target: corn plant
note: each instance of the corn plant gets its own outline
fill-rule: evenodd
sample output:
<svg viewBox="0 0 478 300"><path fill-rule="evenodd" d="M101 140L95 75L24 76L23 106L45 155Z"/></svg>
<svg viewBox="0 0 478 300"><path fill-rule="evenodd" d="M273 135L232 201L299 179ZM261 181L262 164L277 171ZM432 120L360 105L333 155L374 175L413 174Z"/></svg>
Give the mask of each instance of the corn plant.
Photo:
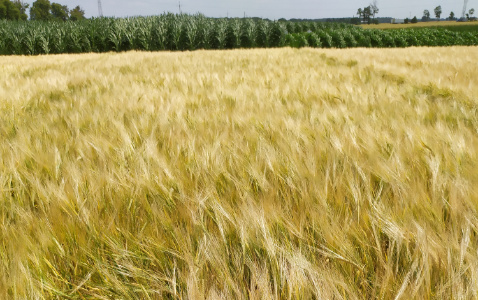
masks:
<svg viewBox="0 0 478 300"><path fill-rule="evenodd" d="M249 48L257 46L256 45L255 40L256 34L256 24L253 20L249 19L246 19L242 21L241 28L241 47Z"/></svg>
<svg viewBox="0 0 478 300"><path fill-rule="evenodd" d="M292 34L292 33L296 33L296 28L295 24L297 23L292 22L288 22L287 21L286 26L287 33Z"/></svg>
<svg viewBox="0 0 478 300"><path fill-rule="evenodd" d="M173 50L181 50L181 44L180 46L181 36L182 24L183 16L181 15L175 15L170 13L165 16L166 29L166 33L167 39L166 38L167 47L168 49Z"/></svg>
<svg viewBox="0 0 478 300"><path fill-rule="evenodd" d="M288 35L286 40L289 45L290 46L296 48L308 47L309 45L308 41L305 34L303 33L294 33Z"/></svg>
<svg viewBox="0 0 478 300"><path fill-rule="evenodd" d="M391 48L396 47L395 40L394 36L390 33L386 31L382 31L382 38L383 46L386 47Z"/></svg>
<svg viewBox="0 0 478 300"><path fill-rule="evenodd" d="M369 35L371 42L372 47L383 47L383 44L381 32L380 30L374 30L369 32L370 33Z"/></svg>
<svg viewBox="0 0 478 300"><path fill-rule="evenodd" d="M256 25L256 45L259 47L268 47L269 45L269 38L268 34L270 31L269 24L267 21L263 20L259 20Z"/></svg>
<svg viewBox="0 0 478 300"><path fill-rule="evenodd" d="M312 32L307 32L306 34L305 32L305 37L309 46L312 47L319 48L317 47L322 47L322 44L320 39L317 35L316 33Z"/></svg>
<svg viewBox="0 0 478 300"><path fill-rule="evenodd" d="M139 50L148 50L146 51L152 50L153 41L152 40L153 21L149 18L141 18L139 23L137 27L136 28L136 33L134 37L134 40L135 48Z"/></svg>
<svg viewBox="0 0 478 300"><path fill-rule="evenodd" d="M267 34L269 37L268 41L268 45L271 47L279 47L283 46L284 42L284 37L286 32L285 28L281 22L275 22L270 25L270 30Z"/></svg>
<svg viewBox="0 0 478 300"><path fill-rule="evenodd" d="M151 50L163 50L167 49L167 30L165 20L162 18L156 18L152 21L151 36Z"/></svg>
<svg viewBox="0 0 478 300"><path fill-rule="evenodd" d="M210 32L211 34L209 37L211 45L213 49L224 49L226 48L227 28L227 24L225 19L219 19L215 24L212 31Z"/></svg>
<svg viewBox="0 0 478 300"><path fill-rule="evenodd" d="M323 30L321 30L317 32L318 37L319 37L322 42L323 47L328 48L330 48L334 46L332 38L329 33Z"/></svg>
<svg viewBox="0 0 478 300"><path fill-rule="evenodd" d="M51 33L50 35L51 28L47 27L42 27L40 31L39 32L38 37L36 40L37 44L38 52L44 54L49 54L51 50Z"/></svg>
<svg viewBox="0 0 478 300"><path fill-rule="evenodd" d="M33 55L38 54L35 50L37 36L38 38L39 36L37 33L39 27L35 28L30 26L26 29L26 32L23 39L23 45L25 49L26 53L26 54Z"/></svg>
<svg viewBox="0 0 478 300"><path fill-rule="evenodd" d="M226 44L227 48L232 49L241 47L241 23L239 19L233 19L228 22L226 35Z"/></svg>
<svg viewBox="0 0 478 300"><path fill-rule="evenodd" d="M181 50L194 50L199 48L199 27L196 19L190 18L186 18L182 25L181 34L181 40L180 44L182 45Z"/></svg>
<svg viewBox="0 0 478 300"><path fill-rule="evenodd" d="M347 44L344 38L344 36L342 30L333 30L335 31L331 31L330 34L332 38L334 47L339 48L346 48L347 46Z"/></svg>
<svg viewBox="0 0 478 300"><path fill-rule="evenodd" d="M355 38L351 31L346 29L345 29L342 31L345 42L347 47L351 48L352 47L357 47L358 43Z"/></svg>

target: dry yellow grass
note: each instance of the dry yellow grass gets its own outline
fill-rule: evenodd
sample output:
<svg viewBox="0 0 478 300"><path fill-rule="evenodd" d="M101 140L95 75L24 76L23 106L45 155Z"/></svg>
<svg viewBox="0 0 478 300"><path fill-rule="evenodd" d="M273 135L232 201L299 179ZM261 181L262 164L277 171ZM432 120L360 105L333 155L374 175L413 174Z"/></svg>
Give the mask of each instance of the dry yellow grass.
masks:
<svg viewBox="0 0 478 300"><path fill-rule="evenodd" d="M365 29L392 29L407 28L426 27L449 26L478 25L478 23L476 22L467 22L447 21L433 21L429 22L419 22L414 24L408 23L410 24L397 24L383 23L375 25L371 24L370 25L366 24L360 26Z"/></svg>
<svg viewBox="0 0 478 300"><path fill-rule="evenodd" d="M304 49L247 50L185 53L139 53L71 55L32 57L0 57L0 299L157 299L161 298L198 299L372 299L466 299L478 297L478 162L477 75L478 48L439 48L322 50Z"/></svg>

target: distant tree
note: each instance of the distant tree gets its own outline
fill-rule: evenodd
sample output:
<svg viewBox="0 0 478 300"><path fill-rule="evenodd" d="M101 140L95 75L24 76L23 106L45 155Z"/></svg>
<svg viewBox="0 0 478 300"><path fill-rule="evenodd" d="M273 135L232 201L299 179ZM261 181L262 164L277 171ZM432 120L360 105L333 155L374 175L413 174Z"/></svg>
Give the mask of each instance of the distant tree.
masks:
<svg viewBox="0 0 478 300"><path fill-rule="evenodd" d="M68 20L69 16L69 10L67 6L56 3L52 3L51 6L51 15L53 20L61 21L65 21Z"/></svg>
<svg viewBox="0 0 478 300"><path fill-rule="evenodd" d="M361 8L360 7L357 11L357 14L360 20L361 18L362 22L366 22L367 18L367 16L365 14L364 10Z"/></svg>
<svg viewBox="0 0 478 300"><path fill-rule="evenodd" d="M6 19L7 17L7 9L5 4L3 0L0 0L0 19Z"/></svg>
<svg viewBox="0 0 478 300"><path fill-rule="evenodd" d="M361 8L358 9L357 14L365 23L370 24L372 23L372 18L374 19L376 14L379 12L379 9L375 0L373 3L363 9Z"/></svg>
<svg viewBox="0 0 478 300"><path fill-rule="evenodd" d="M364 9L360 8L358 9L356 14L357 14L359 19L363 18L363 10Z"/></svg>
<svg viewBox="0 0 478 300"><path fill-rule="evenodd" d="M367 24L371 24L371 21L372 11L370 6L366 7L364 9L363 15L364 13L364 20L365 22L366 20Z"/></svg>
<svg viewBox="0 0 478 300"><path fill-rule="evenodd" d="M49 0L36 0L35 3L34 1L30 10L30 19L33 20L50 20L52 16L50 11L51 9L51 4Z"/></svg>
<svg viewBox="0 0 478 300"><path fill-rule="evenodd" d="M80 6L76 6L75 8L70 11L70 20L74 21L78 21L79 20L85 19L85 14L84 10L82 10Z"/></svg>
<svg viewBox="0 0 478 300"><path fill-rule="evenodd" d="M375 15L378 14L379 10L377 3L377 0L375 0L369 5L371 12L372 16L375 20Z"/></svg>
<svg viewBox="0 0 478 300"><path fill-rule="evenodd" d="M437 19L440 19L441 13L442 15L442 10L441 6L437 6L434 10L435 15Z"/></svg>
<svg viewBox="0 0 478 300"><path fill-rule="evenodd" d="M411 21L412 24L418 23L418 20L416 16L414 16Z"/></svg>
<svg viewBox="0 0 478 300"><path fill-rule="evenodd" d="M25 20L29 19L25 12L28 7L28 4L24 4L19 0L0 0L0 19L17 20Z"/></svg>
<svg viewBox="0 0 478 300"><path fill-rule="evenodd" d="M360 8L357 10L357 14L358 18L365 22L366 18L366 17L362 8Z"/></svg>
<svg viewBox="0 0 478 300"><path fill-rule="evenodd" d="M473 19L473 15L475 11L474 8L471 8L468 13L469 13L469 19Z"/></svg>
<svg viewBox="0 0 478 300"><path fill-rule="evenodd" d="M404 20L404 24L408 24L410 22L409 18L405 18Z"/></svg>
<svg viewBox="0 0 478 300"><path fill-rule="evenodd" d="M429 10L424 10L423 14L422 21L429 21L430 19L430 14Z"/></svg>
<svg viewBox="0 0 478 300"><path fill-rule="evenodd" d="M21 17L21 13L17 6L15 6L15 4L9 0L0 0L0 19L15 20L19 20Z"/></svg>
<svg viewBox="0 0 478 300"><path fill-rule="evenodd" d="M27 3L25 3L20 0L16 0L13 2L15 6L19 9L20 13L20 19L23 20L27 20L28 18L28 16L26 12L29 6L29 4Z"/></svg>
<svg viewBox="0 0 478 300"><path fill-rule="evenodd" d="M448 19L451 20L455 20L455 15L453 11L452 12L451 11Z"/></svg>

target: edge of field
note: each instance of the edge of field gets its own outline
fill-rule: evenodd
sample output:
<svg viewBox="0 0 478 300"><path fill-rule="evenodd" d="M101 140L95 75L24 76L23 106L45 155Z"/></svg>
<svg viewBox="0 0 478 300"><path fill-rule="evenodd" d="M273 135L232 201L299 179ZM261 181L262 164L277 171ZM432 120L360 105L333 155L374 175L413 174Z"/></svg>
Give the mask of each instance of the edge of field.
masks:
<svg viewBox="0 0 478 300"><path fill-rule="evenodd" d="M358 25L364 29L407 29L418 28L439 27L462 26L477 26L478 31L478 22L474 21L470 22L444 21L433 21L431 22L420 22L413 24L400 24L382 23L377 25L371 24Z"/></svg>

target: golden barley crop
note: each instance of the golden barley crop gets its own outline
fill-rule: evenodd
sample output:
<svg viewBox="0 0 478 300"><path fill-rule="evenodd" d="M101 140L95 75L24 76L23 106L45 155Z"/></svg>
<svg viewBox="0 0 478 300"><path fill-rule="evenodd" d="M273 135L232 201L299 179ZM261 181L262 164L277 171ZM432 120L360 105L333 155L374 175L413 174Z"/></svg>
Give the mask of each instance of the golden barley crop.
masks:
<svg viewBox="0 0 478 300"><path fill-rule="evenodd" d="M5 299L420 299L466 299L478 297L478 76L478 48L472 47L435 48L319 50L315 49L286 49L144 53L139 52L27 57L0 57L0 298Z"/></svg>

